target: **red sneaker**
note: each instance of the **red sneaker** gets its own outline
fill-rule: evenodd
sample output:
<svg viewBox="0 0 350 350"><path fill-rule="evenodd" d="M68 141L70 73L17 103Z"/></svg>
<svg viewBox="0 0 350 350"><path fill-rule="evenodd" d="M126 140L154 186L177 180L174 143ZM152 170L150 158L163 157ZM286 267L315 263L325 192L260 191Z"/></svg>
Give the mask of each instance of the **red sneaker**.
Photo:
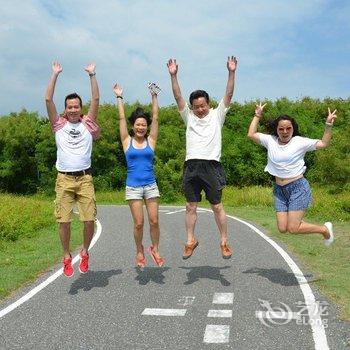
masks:
<svg viewBox="0 0 350 350"><path fill-rule="evenodd" d="M80 255L79 271L84 274L88 272L88 267L89 267L88 263L89 259L89 255L88 253L84 253L83 255L82 250L79 255Z"/></svg>
<svg viewBox="0 0 350 350"><path fill-rule="evenodd" d="M74 274L74 270L72 266L72 258L71 256L68 258L63 258L63 272L66 277L72 277Z"/></svg>

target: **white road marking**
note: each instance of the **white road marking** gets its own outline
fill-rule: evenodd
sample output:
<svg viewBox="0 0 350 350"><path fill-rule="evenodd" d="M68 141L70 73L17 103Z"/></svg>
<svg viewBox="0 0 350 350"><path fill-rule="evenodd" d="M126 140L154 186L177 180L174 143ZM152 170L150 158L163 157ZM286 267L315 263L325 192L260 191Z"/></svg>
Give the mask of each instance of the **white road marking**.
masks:
<svg viewBox="0 0 350 350"><path fill-rule="evenodd" d="M215 293L213 299L213 304L233 304L234 294L235 293Z"/></svg>
<svg viewBox="0 0 350 350"><path fill-rule="evenodd" d="M216 317L227 318L231 318L232 316L232 310L209 310L208 313L207 317Z"/></svg>
<svg viewBox="0 0 350 350"><path fill-rule="evenodd" d="M165 214L168 215L169 215L177 213L186 211L186 209L184 208L180 209L174 211L170 211Z"/></svg>
<svg viewBox="0 0 350 350"><path fill-rule="evenodd" d="M229 334L230 330L228 325L207 325L205 331L203 342L206 343L228 343L229 341Z"/></svg>
<svg viewBox="0 0 350 350"><path fill-rule="evenodd" d="M0 311L0 319L4 316L15 309L22 304L27 301L48 285L58 278L59 276L63 274L63 267L53 274L40 284L31 290L19 299L5 308ZM95 234L91 242L89 250L91 249L100 237L102 231L102 227L99 221L96 218L96 223L97 229ZM72 263L74 264L80 259L79 254L73 258Z"/></svg>
<svg viewBox="0 0 350 350"><path fill-rule="evenodd" d="M187 309L170 309L152 308L145 308L143 312L142 311L142 315L157 316L185 316Z"/></svg>
<svg viewBox="0 0 350 350"><path fill-rule="evenodd" d="M256 317L260 319L284 319L289 320L296 319L294 320L300 319L300 314L296 312L276 311L256 311Z"/></svg>
<svg viewBox="0 0 350 350"><path fill-rule="evenodd" d="M271 245L282 257L286 262L292 271L299 284L301 290L303 294L305 302L308 312L310 320L310 325L312 330L312 334L315 346L315 350L329 350L329 348L324 326L322 321L320 315L314 312L317 308L316 300L311 288L308 283L307 280L300 269L294 261L277 243L267 236L261 231L251 224L231 215L227 215L227 217L231 218L249 227ZM202 209L211 212L213 210L206 209Z"/></svg>
<svg viewBox="0 0 350 350"><path fill-rule="evenodd" d="M178 304L183 306L187 306L192 305L195 299L195 297L193 296L183 296L185 297L181 297L178 301Z"/></svg>

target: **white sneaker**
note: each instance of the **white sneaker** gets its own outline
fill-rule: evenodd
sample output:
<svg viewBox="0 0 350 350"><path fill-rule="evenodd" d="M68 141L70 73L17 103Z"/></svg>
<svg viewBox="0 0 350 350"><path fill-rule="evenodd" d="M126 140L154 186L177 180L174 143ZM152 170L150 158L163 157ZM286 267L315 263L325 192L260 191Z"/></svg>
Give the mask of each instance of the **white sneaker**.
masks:
<svg viewBox="0 0 350 350"><path fill-rule="evenodd" d="M331 236L327 239L324 239L324 242L325 246L329 247L333 242L334 240L333 226L331 222L327 222L323 225L327 228L330 235Z"/></svg>

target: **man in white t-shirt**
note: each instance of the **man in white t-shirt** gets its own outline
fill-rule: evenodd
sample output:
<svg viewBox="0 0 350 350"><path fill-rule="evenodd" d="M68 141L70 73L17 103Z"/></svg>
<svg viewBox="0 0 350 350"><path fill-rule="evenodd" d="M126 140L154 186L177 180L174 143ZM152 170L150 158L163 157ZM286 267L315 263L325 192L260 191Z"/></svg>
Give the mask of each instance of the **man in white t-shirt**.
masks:
<svg viewBox="0 0 350 350"><path fill-rule="evenodd" d="M62 66L56 61L52 65L52 73L45 96L47 110L52 129L55 134L55 138L57 149L57 156L56 167L58 171L56 182L55 216L59 225L59 231L63 252L63 271L66 277L71 277L74 273L70 251L70 225L74 202L78 205L80 220L84 222L84 238L83 247L80 252L80 258L79 269L81 273L87 273L89 257L88 251L94 232L94 224L96 213L96 207L95 196L92 178L91 163L92 142L99 136L99 128L95 122L97 117L99 104L99 91L95 73L95 63L90 64L84 69L89 75L91 86L91 101L88 115L82 115L82 101L79 95L75 93L65 96L65 109L63 115L58 115L53 99L55 87L58 76L62 71Z"/></svg>
<svg viewBox="0 0 350 350"><path fill-rule="evenodd" d="M230 259L232 251L228 244L227 227L227 217L221 200L222 190L225 185L225 174L220 162L222 141L221 130L233 95L235 75L238 60L232 56L227 59L228 78L225 95L216 109L211 109L209 105L209 94L203 90L196 90L190 94L190 108L183 98L177 78L178 65L175 59L169 59L167 65L171 78L172 88L179 112L186 125L186 156L184 168L183 184L186 200L186 221L187 241L183 254L183 259L188 259L198 245L198 241L194 235L194 231L197 218L197 206L201 199L201 193L203 189L209 202L210 202L221 237L220 247L223 259Z"/></svg>

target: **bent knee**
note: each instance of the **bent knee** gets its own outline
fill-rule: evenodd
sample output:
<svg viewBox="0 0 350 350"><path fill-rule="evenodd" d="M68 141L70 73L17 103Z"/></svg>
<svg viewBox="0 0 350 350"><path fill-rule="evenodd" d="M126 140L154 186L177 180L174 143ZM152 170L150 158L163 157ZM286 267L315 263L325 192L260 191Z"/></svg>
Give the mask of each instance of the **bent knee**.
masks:
<svg viewBox="0 0 350 350"><path fill-rule="evenodd" d="M223 206L222 203L217 203L219 204L212 204L211 206L213 211L219 213L217 212L221 212L223 210Z"/></svg>
<svg viewBox="0 0 350 350"><path fill-rule="evenodd" d="M286 226L280 226L282 227L278 226L278 229L280 233L286 233L288 231Z"/></svg>
<svg viewBox="0 0 350 350"><path fill-rule="evenodd" d="M144 224L143 220L142 222L135 222L134 225L134 229L139 230L143 229Z"/></svg>
<svg viewBox="0 0 350 350"><path fill-rule="evenodd" d="M298 233L300 225L300 224L297 225L295 224L291 225L288 225L287 230L289 233L294 234Z"/></svg>

